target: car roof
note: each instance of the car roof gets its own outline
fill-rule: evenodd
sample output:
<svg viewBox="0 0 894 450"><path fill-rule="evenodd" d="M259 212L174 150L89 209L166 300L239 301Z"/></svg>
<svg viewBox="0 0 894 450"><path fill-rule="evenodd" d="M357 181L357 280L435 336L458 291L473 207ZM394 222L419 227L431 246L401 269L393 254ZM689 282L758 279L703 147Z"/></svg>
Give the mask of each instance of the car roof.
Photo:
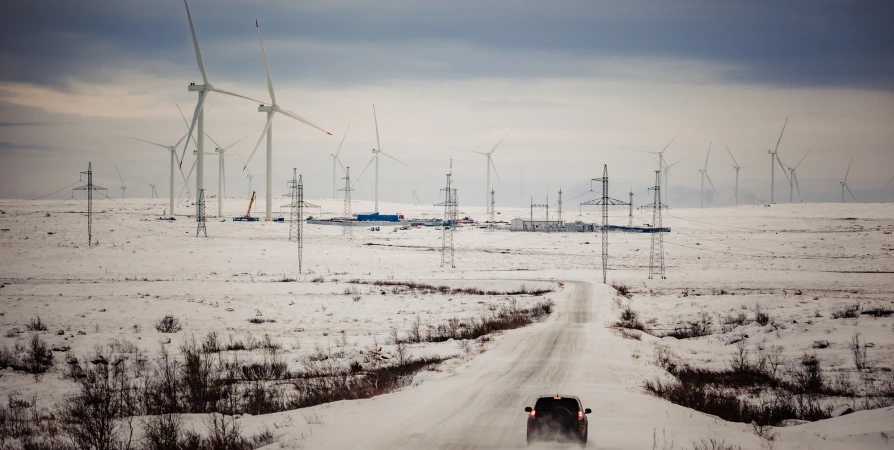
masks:
<svg viewBox="0 0 894 450"><path fill-rule="evenodd" d="M551 399L556 397L565 398L570 398L574 399L579 400L579 398L575 396L571 395L557 394L551 394L549 395L544 395L537 398L540 399L549 398Z"/></svg>

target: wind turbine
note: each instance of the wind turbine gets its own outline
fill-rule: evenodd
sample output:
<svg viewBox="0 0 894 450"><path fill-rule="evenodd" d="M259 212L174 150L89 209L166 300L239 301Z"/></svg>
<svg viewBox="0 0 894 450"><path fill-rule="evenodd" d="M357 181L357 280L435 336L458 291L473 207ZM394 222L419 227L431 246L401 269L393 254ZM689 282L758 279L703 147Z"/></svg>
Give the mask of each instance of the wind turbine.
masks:
<svg viewBox="0 0 894 450"><path fill-rule="evenodd" d="M657 152L650 151L644 150L633 150L640 152L654 154L659 156L659 171L664 170L665 166L664 154L671 144L682 130L685 126L681 127L668 143L661 151ZM665 192L665 204L667 199L667 195ZM661 186L662 189L666 190L664 186ZM659 183L663 183L663 181L659 180Z"/></svg>
<svg viewBox="0 0 894 450"><path fill-rule="evenodd" d="M349 124L341 141L336 152L330 155L333 160L333 197L331 198L335 199L337 195L337 191L336 182L337 181L336 174L336 164L342 167L343 171L347 171L338 156L350 127Z"/></svg>
<svg viewBox="0 0 894 450"><path fill-rule="evenodd" d="M840 183L842 190L842 199L842 203L844 203L844 193L845 189L848 191L854 200L854 202L858 202L857 201L854 195L849 188L846 183L852 161L852 157L851 156L849 163L844 180L844 181Z"/></svg>
<svg viewBox="0 0 894 450"><path fill-rule="evenodd" d="M188 90L194 92L198 92L198 100L189 130L188 135L192 135L194 127L198 126L197 135L197 158L196 183L197 195L204 186L204 112L203 105L209 93L214 92L241 98L249 100L257 103L261 103L260 101L231 92L215 86L211 84L208 78L200 51L190 11L186 0L184 0L198 67L201 73L203 81L203 85L197 85L194 83L189 83ZM188 144L187 140L180 158L180 165L182 169L182 163ZM196 208L196 215L198 216L200 206L197 201Z"/></svg>
<svg viewBox="0 0 894 450"><path fill-rule="evenodd" d="M180 144L189 135L185 134L175 144L170 146L153 142L131 137L121 136L125 138L142 142L157 146L168 150L170 154L170 183L169 187L170 191L170 196L169 205L171 216L173 218L175 205L174 196L174 178L175 166L177 162L176 149Z"/></svg>
<svg viewBox="0 0 894 450"><path fill-rule="evenodd" d="M777 142L775 150L768 150L768 152L771 156L771 187L770 204L774 204L775 182L775 166L774 162L779 164L781 168L783 173L788 180L788 176L786 173L785 168L778 156L778 148L785 130L787 123L788 118L786 118L784 125Z"/></svg>
<svg viewBox="0 0 894 450"><path fill-rule="evenodd" d="M692 156L691 154L669 165L664 165L664 188L663 186L664 193L664 204L667 205L667 201L669 188L668 186L669 178L668 180L670 168L676 165Z"/></svg>
<svg viewBox="0 0 894 450"><path fill-rule="evenodd" d="M789 171L790 177L789 176L790 188L790 203L793 203L793 194L794 186L798 186L797 178L796 173L796 169L800 164L812 150L812 148L808 150L808 151L794 167L789 167ZM799 201L802 202L799 186L798 187Z"/></svg>
<svg viewBox="0 0 894 450"><path fill-rule="evenodd" d="M711 144L709 141L709 149L707 154L705 163L704 168L699 170L702 176L701 181L701 207L704 208L704 183L706 177L715 193L719 198L719 195L711 180L707 173L707 169L708 159L710 155L711 148Z"/></svg>
<svg viewBox="0 0 894 450"><path fill-rule="evenodd" d="M729 148L725 144L725 147L733 160L736 173L735 186L735 204L738 205L738 189L739 171L740 169L749 166L739 166Z"/></svg>
<svg viewBox="0 0 894 450"><path fill-rule="evenodd" d="M499 146L513 129L515 125L513 125L494 147L488 152L482 152L470 150L462 150L469 152L478 154L486 157L486 202L485 200L487 214L490 214L491 210L490 194L491 192L491 168L492 168L499 181L501 182L500 178L492 159L492 155Z"/></svg>
<svg viewBox="0 0 894 450"><path fill-rule="evenodd" d="M264 128L254 148L246 161L246 167L242 168L245 170L248 162L250 162L266 133L266 144L267 148L266 161L266 206L265 217L267 221L272 219L273 196L272 177L273 167L273 135L272 122L276 113L280 113L319 130L331 136L331 133L301 117L295 113L280 107L276 100L265 50L258 23L256 20L256 29L260 42L266 73L267 86L271 101L270 105L261 104L258 108L258 112L265 112L267 115L267 120Z"/></svg>
<svg viewBox="0 0 894 450"><path fill-rule="evenodd" d="M123 199L125 195L125 192L127 188L116 165L113 164L119 177L120 182L121 180L121 185L120 189L122 190L122 196L121 198Z"/></svg>
<svg viewBox="0 0 894 450"><path fill-rule="evenodd" d="M226 195L226 178L225 163L226 157L235 156L226 153L227 150L241 142L259 130L256 130L227 146L222 146L214 140L211 136L206 133L206 136L215 144L216 148L214 152L208 152L207 155L217 156L219 160L218 189L218 217L222 217L222 202Z"/></svg>
<svg viewBox="0 0 894 450"><path fill-rule="evenodd" d="M412 167L407 164L388 154L381 150L381 148L377 123L377 117L374 103L373 105L377 144L378 149L372 149L373 157L358 177L358 181L373 162L375 160L375 212L379 213L378 202L379 172L379 164L378 159L380 155L390 158L412 169Z"/></svg>

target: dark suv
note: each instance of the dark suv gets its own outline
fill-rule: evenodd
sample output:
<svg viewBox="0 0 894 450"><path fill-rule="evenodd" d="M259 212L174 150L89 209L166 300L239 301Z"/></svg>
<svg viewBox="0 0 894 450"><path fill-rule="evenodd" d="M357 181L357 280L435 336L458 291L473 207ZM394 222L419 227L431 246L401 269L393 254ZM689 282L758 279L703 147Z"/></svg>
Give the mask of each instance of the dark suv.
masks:
<svg viewBox="0 0 894 450"><path fill-rule="evenodd" d="M536 440L570 441L577 442L583 447L586 445L588 437L588 420L586 416L592 410L582 408L581 402L576 396L556 395L547 397L541 397L536 402L534 408L526 407L525 411L529 413L527 420L527 440L528 444Z"/></svg>

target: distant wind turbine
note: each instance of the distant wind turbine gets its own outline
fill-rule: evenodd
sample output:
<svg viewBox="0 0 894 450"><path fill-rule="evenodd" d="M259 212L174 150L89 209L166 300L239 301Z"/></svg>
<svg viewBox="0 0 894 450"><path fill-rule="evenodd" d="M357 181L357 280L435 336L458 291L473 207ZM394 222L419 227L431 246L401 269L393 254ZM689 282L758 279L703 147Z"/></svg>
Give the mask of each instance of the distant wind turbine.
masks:
<svg viewBox="0 0 894 450"><path fill-rule="evenodd" d="M358 181L373 162L375 161L375 198L374 196L375 204L375 212L379 213L378 200L379 176L379 164L378 160L380 155L394 160L412 169L412 167L407 164L388 154L381 150L381 148L377 123L377 117L374 104L373 106L376 133L377 145L378 149L372 149L373 157L358 177Z"/></svg>
<svg viewBox="0 0 894 450"><path fill-rule="evenodd" d="M231 148L258 131L257 129L234 142L226 147L222 146L209 135L206 132L206 136L215 144L216 148L214 152L208 152L207 155L217 156L219 160L218 189L218 217L223 217L222 212L222 202L226 196L226 178L225 163L226 157L230 157L235 155L225 153Z"/></svg>
<svg viewBox="0 0 894 450"><path fill-rule="evenodd" d="M484 152L461 149L461 150L481 155L486 157L486 197L485 201L487 214L490 214L491 210L490 194L491 192L491 170L492 168L501 184L500 178L492 159L492 155L513 129L515 125L513 125L489 152Z"/></svg>
<svg viewBox="0 0 894 450"><path fill-rule="evenodd" d="M658 169L661 171L665 170L666 165L664 157L665 153L669 147L685 126L685 125L678 130L678 131L661 151L657 152L644 150L638 150L632 149L635 151L654 154L658 155L659 159L658 163L659 165ZM665 191L665 205L667 202L667 193L664 185L660 188ZM663 183L665 182L659 179L659 183Z"/></svg>
<svg viewBox="0 0 894 450"><path fill-rule="evenodd" d="M704 168L699 170L702 176L701 181L701 207L704 208L704 183L706 177L715 193L719 198L719 195L710 178L707 173L707 169L708 159L710 155L711 148L711 144L709 141L709 149L706 158Z"/></svg>
<svg viewBox="0 0 894 450"><path fill-rule="evenodd" d="M803 203L801 196L800 190L797 179L796 170L800 164L812 150L812 148L808 150L808 151L794 167L790 167L789 170L790 178L789 176L790 186L790 203L793 203L793 187L796 186L799 194L799 201Z"/></svg>
<svg viewBox="0 0 894 450"><path fill-rule="evenodd" d="M154 198L158 198L158 194L156 188L157 184L167 171L167 167L157 179L156 179L154 184L141 180L144 183L150 186L151 190L151 198L156 199Z"/></svg>
<svg viewBox="0 0 894 450"><path fill-rule="evenodd" d="M127 188L116 165L113 165L115 168L121 182L121 186L120 188L122 191L122 195L121 199L125 197L125 192Z"/></svg>
<svg viewBox="0 0 894 450"><path fill-rule="evenodd" d="M773 163L778 163L781 168L783 173L788 180L788 176L786 173L785 168L778 156L778 149L786 127L788 118L786 118L784 125L779 137L776 145L775 150L768 150L768 152L771 156L771 181L770 204L774 204L775 202L774 198L775 190L775 164Z"/></svg>
<svg viewBox="0 0 894 450"><path fill-rule="evenodd" d="M268 63L258 23L256 20L256 29L260 42L265 68L268 91L270 96L271 104L267 105L262 104L258 107L258 111L267 113L267 120L264 128L254 148L246 161L246 165L242 171L246 170L247 164L252 158L264 137L266 132L266 144L267 148L266 161L266 207L265 216L266 220L272 220L273 190L272 184L273 160L273 137L272 122L276 113L280 113L330 135L331 133L305 119L293 112L283 108L278 104L275 96Z"/></svg>
<svg viewBox="0 0 894 450"><path fill-rule="evenodd" d="M734 163L735 173L736 171L735 180L735 204L738 205L738 197L739 175L739 169L749 166L740 166L735 159L729 148L725 144L725 148L726 148Z"/></svg>
<svg viewBox="0 0 894 450"><path fill-rule="evenodd" d="M422 204L422 203L417 194L417 190L418 188L424 180L426 174L423 174L423 175L412 190L412 200L414 205L418 205Z"/></svg>
<svg viewBox="0 0 894 450"><path fill-rule="evenodd" d="M841 198L841 202L844 203L844 191L846 190L851 195L855 202L858 202L854 195L849 188L847 184L847 179L853 158L851 156L848 166L843 182L840 183L842 190Z"/></svg>
<svg viewBox="0 0 894 450"><path fill-rule="evenodd" d="M669 165L664 165L664 177L663 179L664 187L662 188L664 192L664 204L667 205L667 199L669 188L669 180L670 168L676 165L692 156L692 154L680 159L673 163Z"/></svg>
<svg viewBox="0 0 894 450"><path fill-rule="evenodd" d="M175 215L174 214L175 203L174 198L174 184L175 168L178 167L178 161L176 153L176 149L187 136L185 133L174 145L166 145L132 137L122 136L127 139L135 140L166 149L170 155L170 183L169 187L170 193L169 207L171 216ZM182 169L180 174L183 176Z"/></svg>
<svg viewBox="0 0 894 450"><path fill-rule="evenodd" d="M333 160L333 176L332 180L333 186L333 194L332 198L335 199L337 195L337 188L336 184L337 180L336 169L336 164L342 167L342 171L347 171L346 170L339 157L339 154L345 139L351 125L349 124L341 141L336 152L330 155Z"/></svg>

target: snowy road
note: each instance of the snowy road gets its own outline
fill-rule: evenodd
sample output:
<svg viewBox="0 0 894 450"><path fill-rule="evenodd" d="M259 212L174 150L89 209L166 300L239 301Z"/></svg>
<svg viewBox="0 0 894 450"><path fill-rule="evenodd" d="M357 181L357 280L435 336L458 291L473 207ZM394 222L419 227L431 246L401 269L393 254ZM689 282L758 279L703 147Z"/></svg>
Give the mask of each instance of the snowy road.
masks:
<svg viewBox="0 0 894 450"><path fill-rule="evenodd" d="M610 302L608 296L596 300L590 283L575 282L566 284L565 292L568 297L558 303L556 313L550 321L512 333L456 376L436 383L429 383L366 403L346 417L337 417L338 425L332 424L320 429L324 436L313 436L311 447L344 448L418 449L423 448L516 448L525 446L525 406L531 405L534 397L557 392L580 395L574 388L583 381L585 362L597 356L589 353L592 327L604 328L592 323L594 301ZM378 411L369 417L369 407ZM587 408L587 397L581 396Z"/></svg>

